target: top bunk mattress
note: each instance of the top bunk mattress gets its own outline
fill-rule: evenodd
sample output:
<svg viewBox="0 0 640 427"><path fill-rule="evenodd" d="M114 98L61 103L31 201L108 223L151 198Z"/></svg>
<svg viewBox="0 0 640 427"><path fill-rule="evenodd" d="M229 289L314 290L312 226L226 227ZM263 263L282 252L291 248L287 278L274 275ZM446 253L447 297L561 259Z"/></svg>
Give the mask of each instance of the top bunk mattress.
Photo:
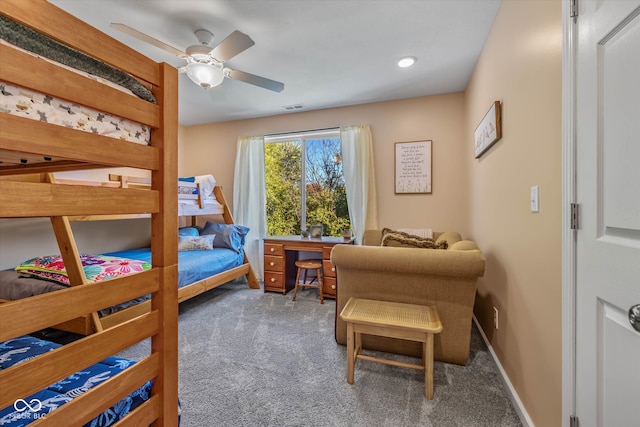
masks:
<svg viewBox="0 0 640 427"><path fill-rule="evenodd" d="M4 82L0 81L0 112L49 123L131 142L148 145L150 141L150 130L148 126L125 119L84 106ZM102 80L95 79L111 86L115 85Z"/></svg>
<svg viewBox="0 0 640 427"><path fill-rule="evenodd" d="M148 145L150 141L150 127L145 125L56 97L41 93L0 79L0 112L49 123L131 142ZM0 42L4 47L11 48L74 72L92 80L153 103L157 102L151 91L133 77L104 63L46 37L3 16L0 16ZM24 160L16 159L15 163L26 164Z"/></svg>

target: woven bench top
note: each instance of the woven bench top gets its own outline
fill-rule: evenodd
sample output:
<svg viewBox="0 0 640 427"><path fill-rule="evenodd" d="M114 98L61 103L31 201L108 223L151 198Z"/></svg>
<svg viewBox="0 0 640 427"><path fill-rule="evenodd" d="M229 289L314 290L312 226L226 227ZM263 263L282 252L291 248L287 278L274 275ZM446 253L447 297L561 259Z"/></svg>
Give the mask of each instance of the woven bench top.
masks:
<svg viewBox="0 0 640 427"><path fill-rule="evenodd" d="M434 333L439 333L443 329L437 312L435 306L428 306L372 300L354 298L350 298L340 314L341 317L344 321L374 325L400 327Z"/></svg>

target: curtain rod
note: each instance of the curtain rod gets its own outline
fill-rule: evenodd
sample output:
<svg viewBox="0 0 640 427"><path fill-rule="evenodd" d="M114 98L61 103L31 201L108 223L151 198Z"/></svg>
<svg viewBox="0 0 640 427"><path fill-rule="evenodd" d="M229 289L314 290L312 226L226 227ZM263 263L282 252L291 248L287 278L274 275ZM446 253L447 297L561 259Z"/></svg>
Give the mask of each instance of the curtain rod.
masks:
<svg viewBox="0 0 640 427"><path fill-rule="evenodd" d="M264 136L265 138L274 137L283 137L289 135L301 134L314 132L331 131L339 131L340 127L338 126L336 127L324 128L314 129L299 131L293 131L280 133L266 134Z"/></svg>

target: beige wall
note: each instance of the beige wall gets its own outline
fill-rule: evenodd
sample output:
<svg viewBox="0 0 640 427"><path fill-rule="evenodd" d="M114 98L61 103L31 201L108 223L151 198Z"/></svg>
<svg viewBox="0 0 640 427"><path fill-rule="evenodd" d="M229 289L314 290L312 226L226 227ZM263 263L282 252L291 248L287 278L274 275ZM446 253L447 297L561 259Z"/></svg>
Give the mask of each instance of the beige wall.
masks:
<svg viewBox="0 0 640 427"><path fill-rule="evenodd" d="M470 195L470 232L487 258L486 276L479 281L475 313L535 426L561 426L561 418L561 118L561 58L562 52L561 1L557 0L532 1L505 0L500 10L465 94L466 124L466 165ZM473 159L473 130L495 99L503 102L503 138L478 160ZM540 213L531 213L529 202L530 187L538 184L540 191ZM493 306L499 309L499 330L493 328Z"/></svg>
<svg viewBox="0 0 640 427"><path fill-rule="evenodd" d="M258 135L315 129L357 124L370 124L374 148L379 225L391 227L430 227L436 230L459 230L463 235L467 233L467 180L464 166L466 153L464 145L464 99L461 93L453 94L314 111L188 127L181 140L181 152L186 160L180 162L182 166L180 173L184 175L212 173L224 188L227 201L232 202L236 142L239 136ZM394 195L394 142L425 140L433 140L433 193L428 195Z"/></svg>

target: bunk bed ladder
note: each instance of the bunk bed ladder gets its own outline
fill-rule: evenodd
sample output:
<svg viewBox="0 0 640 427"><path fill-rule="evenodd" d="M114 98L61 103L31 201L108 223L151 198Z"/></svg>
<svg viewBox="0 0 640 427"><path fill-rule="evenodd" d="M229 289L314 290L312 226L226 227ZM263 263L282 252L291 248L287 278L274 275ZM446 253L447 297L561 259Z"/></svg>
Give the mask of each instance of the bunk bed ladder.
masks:
<svg viewBox="0 0 640 427"><path fill-rule="evenodd" d="M56 238L69 280L71 287L88 283L81 261L80 256L70 224L68 216L53 216L49 218ZM97 312L91 312L91 322L95 333L103 330L103 328ZM50 184L55 184L55 179L52 173L48 173L43 176L43 181Z"/></svg>

